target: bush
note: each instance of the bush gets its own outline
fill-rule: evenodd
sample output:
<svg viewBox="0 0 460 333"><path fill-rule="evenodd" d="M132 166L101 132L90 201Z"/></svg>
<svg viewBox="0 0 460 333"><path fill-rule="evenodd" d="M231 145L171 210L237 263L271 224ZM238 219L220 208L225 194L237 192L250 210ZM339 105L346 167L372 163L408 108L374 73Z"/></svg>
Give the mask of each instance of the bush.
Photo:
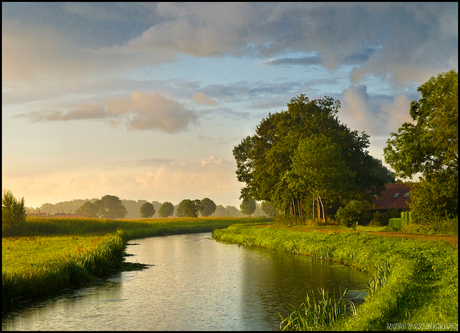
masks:
<svg viewBox="0 0 460 333"><path fill-rule="evenodd" d="M23 197L20 201L15 198L10 190L4 189L2 195L2 230L8 228L13 228L15 229L23 225L26 217L26 211Z"/></svg>
<svg viewBox="0 0 460 333"><path fill-rule="evenodd" d="M378 210L373 213L372 219L372 223L375 225L380 226L384 226L388 225L390 217L391 218L399 218L401 214L400 210L395 208L396 209L391 209L384 211L378 211Z"/></svg>
<svg viewBox="0 0 460 333"><path fill-rule="evenodd" d="M364 201L352 200L344 207L340 207L337 212L336 217L341 224L349 228L354 227L358 224L358 222L362 217L362 212L366 209L367 205Z"/></svg>

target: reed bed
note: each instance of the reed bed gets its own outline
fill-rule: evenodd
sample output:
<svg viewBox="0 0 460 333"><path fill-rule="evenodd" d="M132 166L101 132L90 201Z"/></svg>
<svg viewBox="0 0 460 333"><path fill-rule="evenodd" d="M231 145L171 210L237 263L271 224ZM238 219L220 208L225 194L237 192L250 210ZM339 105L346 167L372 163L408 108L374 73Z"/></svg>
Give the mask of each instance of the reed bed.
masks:
<svg viewBox="0 0 460 333"><path fill-rule="evenodd" d="M338 319L334 324L318 327L310 325L302 326L290 326L284 329L320 330L324 329L339 330L388 330L388 323L398 323L415 324L426 323L421 329L431 330L433 326L427 325L433 323L450 325L454 329L458 329L458 247L443 241L433 242L403 238L377 236L363 233L334 233L308 232L266 227L262 228L240 225L233 225L226 229L213 231L213 236L216 240L244 245L263 247L291 253L310 255L316 258L336 261L371 273L372 277L369 283L369 292L364 303L356 309L356 316ZM305 305L294 309L286 318L300 313L297 309L305 309Z"/></svg>

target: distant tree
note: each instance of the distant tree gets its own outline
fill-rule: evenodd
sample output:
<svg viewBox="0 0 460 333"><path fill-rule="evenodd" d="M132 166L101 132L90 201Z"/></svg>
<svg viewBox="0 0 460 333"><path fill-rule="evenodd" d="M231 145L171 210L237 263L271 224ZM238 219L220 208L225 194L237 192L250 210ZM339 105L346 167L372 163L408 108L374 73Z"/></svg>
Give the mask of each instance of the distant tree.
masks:
<svg viewBox="0 0 460 333"><path fill-rule="evenodd" d="M196 200L184 199L179 204L177 211L177 216L180 217L198 217L198 212L199 208L200 200Z"/></svg>
<svg viewBox="0 0 460 333"><path fill-rule="evenodd" d="M209 216L214 213L216 209L216 205L212 200L208 198L205 198L201 200L199 207L199 213L202 214L200 215L205 217Z"/></svg>
<svg viewBox="0 0 460 333"><path fill-rule="evenodd" d="M256 209L256 203L254 199L250 198L243 200L243 201L240 205L241 212L247 215L251 216L251 214L253 214Z"/></svg>
<svg viewBox="0 0 460 333"><path fill-rule="evenodd" d="M243 216L241 211L239 210L234 206L226 206L226 216L231 217L238 217Z"/></svg>
<svg viewBox="0 0 460 333"><path fill-rule="evenodd" d="M91 202L87 202L80 207L77 211L77 213L83 213L88 215L91 217L95 217L111 219L123 218L127 215L127 211L122 202L117 196L106 195L100 199L92 203Z"/></svg>
<svg viewBox="0 0 460 333"><path fill-rule="evenodd" d="M83 214L87 215L92 218L99 218L100 216L100 200L96 200L96 201L92 203L88 201L79 207L76 211L77 214Z"/></svg>
<svg viewBox="0 0 460 333"><path fill-rule="evenodd" d="M272 205L270 201L263 201L261 204L261 209L270 217L274 217L277 213L277 212L276 208Z"/></svg>
<svg viewBox="0 0 460 333"><path fill-rule="evenodd" d="M127 214L126 208L124 206L122 202L117 196L105 195L105 196L101 198L100 202L101 206L101 217L111 219L124 218Z"/></svg>
<svg viewBox="0 0 460 333"><path fill-rule="evenodd" d="M2 229L7 228L13 227L17 227L21 225L25 222L26 215L26 211L23 197L20 201L15 198L10 190L3 189L2 198Z"/></svg>
<svg viewBox="0 0 460 333"><path fill-rule="evenodd" d="M173 215L174 211L174 207L172 203L168 202L164 202L160 207L158 212L160 217L163 218L165 218Z"/></svg>
<svg viewBox="0 0 460 333"><path fill-rule="evenodd" d="M140 208L140 212L141 218L150 218L155 214L155 210L153 205L151 203L147 202L143 204L142 205Z"/></svg>
<svg viewBox="0 0 460 333"><path fill-rule="evenodd" d="M227 212L224 206L220 205L218 205L217 204L215 212L210 216L219 217L225 217L227 214Z"/></svg>
<svg viewBox="0 0 460 333"><path fill-rule="evenodd" d="M421 93L421 100L411 102L409 113L412 119L411 123L406 122L398 129L398 133L392 133L384 150L385 161L393 167L396 177L409 178L421 172L420 184L415 186L411 192L411 201L410 208L414 215L414 219L420 222L428 217L428 211L432 211L433 215L438 215L442 212L458 216L458 74L455 69L431 78L416 90ZM436 196L430 201L431 193Z"/></svg>

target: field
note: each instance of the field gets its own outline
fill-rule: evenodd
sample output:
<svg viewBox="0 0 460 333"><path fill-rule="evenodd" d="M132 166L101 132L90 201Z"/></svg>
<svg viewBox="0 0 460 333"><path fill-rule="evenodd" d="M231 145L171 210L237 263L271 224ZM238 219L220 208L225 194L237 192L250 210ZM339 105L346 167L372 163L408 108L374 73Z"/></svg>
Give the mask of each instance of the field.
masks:
<svg viewBox="0 0 460 333"><path fill-rule="evenodd" d="M217 228L224 228L235 223L265 223L272 220L265 218L183 218L159 219L118 220L96 219L38 218L28 218L19 230L2 230L2 313L18 306L28 300L49 295L67 288L77 288L91 282L116 270L133 268L123 263L126 243L130 239L165 235L204 232L209 232Z"/></svg>
<svg viewBox="0 0 460 333"><path fill-rule="evenodd" d="M250 246L257 246L295 254L309 255L316 259L337 261L371 273L373 277L368 284L369 295L366 300L357 310L356 316L348 317L328 326L316 327L307 320L299 320L303 326L287 325L281 328L288 330L294 329L307 330L318 329L325 330L386 330L392 328L387 324L400 324L399 329L404 328L408 329L418 327L425 330L432 330L441 327L445 329L458 329L458 247L443 241L429 241L399 237L385 237L363 232L325 232L315 231L307 232L293 228L279 228L275 226L260 227L256 226L234 225L226 229L213 231L213 236L216 240ZM279 314L284 318L288 317L289 313ZM325 317L330 317L326 312ZM305 310L301 316L305 316Z"/></svg>

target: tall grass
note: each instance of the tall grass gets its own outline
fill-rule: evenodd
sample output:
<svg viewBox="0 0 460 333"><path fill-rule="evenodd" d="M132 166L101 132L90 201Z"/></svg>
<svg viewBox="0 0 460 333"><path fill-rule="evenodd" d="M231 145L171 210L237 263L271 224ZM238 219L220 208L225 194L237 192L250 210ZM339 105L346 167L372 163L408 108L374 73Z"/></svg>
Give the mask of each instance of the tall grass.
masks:
<svg viewBox="0 0 460 333"><path fill-rule="evenodd" d="M340 262L371 273L373 278L369 281L369 293L364 303L360 305L354 317L339 320L327 329L366 330L387 330L387 323L456 323L458 328L458 247L443 241L436 242L393 237L386 237L357 232L349 233L328 233L295 231L296 228L280 228L233 225L226 229L213 231L213 237L217 240L251 246L263 247L291 253L302 254Z"/></svg>
<svg viewBox="0 0 460 333"><path fill-rule="evenodd" d="M307 293L306 300L298 307L289 304L288 308L292 312L285 318L279 313L281 318L280 329L283 331L299 331L322 330L330 328L334 325L341 319L346 317L349 313L353 316L356 315L356 309L354 304L352 301L344 299L346 293L346 289L337 301L334 294L333 298L329 297L329 293L322 288L318 290L320 299L316 299L313 290L312 292L313 296L311 300Z"/></svg>
<svg viewBox="0 0 460 333"><path fill-rule="evenodd" d="M172 234L180 232L204 232L211 231L216 228L224 228L236 223L260 223L274 221L270 218L213 218L209 217L191 218L140 219L124 220L117 220L93 218L79 218L75 219L67 218L35 218L27 218L24 224L19 228L11 228L2 230L2 237L45 235L57 234L61 235L98 234L114 233L119 228L125 230L128 235L145 233L146 237L165 234Z"/></svg>
<svg viewBox="0 0 460 333"><path fill-rule="evenodd" d="M117 231L116 233L107 235L94 249L86 251L78 251L72 254L58 254L53 258L34 265L26 265L22 268L11 269L2 265L2 301L3 305L2 312L12 308L23 300L33 298L44 296L63 288L67 288L80 285L85 282L92 281L97 277L101 277L109 273L120 266L123 259L125 245L123 231Z"/></svg>

